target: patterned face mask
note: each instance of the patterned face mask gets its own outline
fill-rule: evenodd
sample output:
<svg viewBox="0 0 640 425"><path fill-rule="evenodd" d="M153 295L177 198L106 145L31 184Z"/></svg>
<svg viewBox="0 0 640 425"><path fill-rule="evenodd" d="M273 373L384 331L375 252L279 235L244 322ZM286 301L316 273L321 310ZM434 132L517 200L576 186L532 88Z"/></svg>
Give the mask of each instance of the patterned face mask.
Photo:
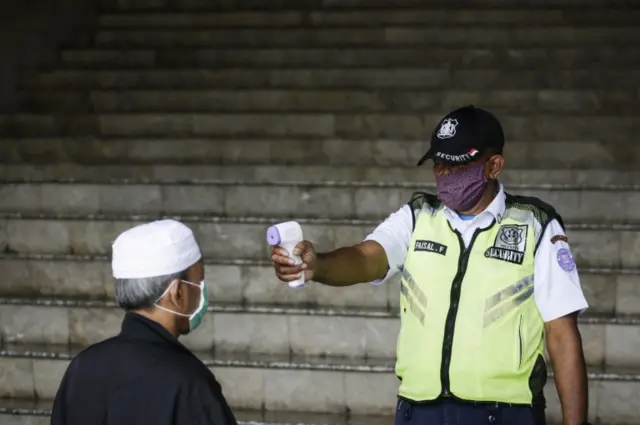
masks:
<svg viewBox="0 0 640 425"><path fill-rule="evenodd" d="M438 197L443 203L447 207L455 211L467 211L473 208L479 202L483 195L489 180L485 175L484 170L484 163L473 165L456 169L444 174L436 175L436 184Z"/></svg>

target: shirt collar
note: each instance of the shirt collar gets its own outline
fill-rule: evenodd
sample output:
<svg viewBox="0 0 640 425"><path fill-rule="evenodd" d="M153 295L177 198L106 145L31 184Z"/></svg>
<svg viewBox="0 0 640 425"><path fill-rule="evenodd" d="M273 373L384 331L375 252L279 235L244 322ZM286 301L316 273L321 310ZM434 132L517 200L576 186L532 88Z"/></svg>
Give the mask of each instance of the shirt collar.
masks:
<svg viewBox="0 0 640 425"><path fill-rule="evenodd" d="M498 192L493 200L484 211L480 213L477 217L488 214L492 216L497 222L501 221L504 215L506 208L506 198L503 186L500 182L498 182L499 188ZM457 213L444 205L445 216L449 219L454 219L458 220L460 219Z"/></svg>
<svg viewBox="0 0 640 425"><path fill-rule="evenodd" d="M176 351L188 351L183 345L160 324L148 318L133 312L127 312L123 320L121 330L119 337L124 339L150 343L154 345L162 345Z"/></svg>

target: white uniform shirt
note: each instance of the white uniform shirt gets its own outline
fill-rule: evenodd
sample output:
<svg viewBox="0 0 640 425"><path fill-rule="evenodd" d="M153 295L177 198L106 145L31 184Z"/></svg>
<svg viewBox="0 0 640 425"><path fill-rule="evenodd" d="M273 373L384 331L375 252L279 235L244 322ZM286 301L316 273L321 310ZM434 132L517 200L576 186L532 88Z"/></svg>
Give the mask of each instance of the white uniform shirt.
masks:
<svg viewBox="0 0 640 425"><path fill-rule="evenodd" d="M584 311L588 306L581 287L577 267L564 267L572 271L566 271L560 263L558 251L564 248L570 252L568 243L562 240L552 241L553 236L565 235L559 222L555 218L547 225L535 256L534 273L534 299L543 320L547 322L577 311ZM389 265L389 270L385 278L372 283L377 284L384 282L402 269L407 255L413 232L413 213L407 204L393 213L372 232L365 240L372 240L378 242L386 252ZM488 227L499 216L503 216L506 208L504 191L501 185L499 193L485 211L470 220L462 220L454 210L444 207L445 216L453 228L460 232L467 247L476 229Z"/></svg>

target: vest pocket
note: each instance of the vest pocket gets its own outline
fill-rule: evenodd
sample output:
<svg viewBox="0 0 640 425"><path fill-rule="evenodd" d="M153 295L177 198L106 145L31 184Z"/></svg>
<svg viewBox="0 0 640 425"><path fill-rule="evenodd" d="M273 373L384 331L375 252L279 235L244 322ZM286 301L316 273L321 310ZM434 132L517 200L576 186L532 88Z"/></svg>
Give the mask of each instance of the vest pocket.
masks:
<svg viewBox="0 0 640 425"><path fill-rule="evenodd" d="M517 364L517 368L518 370L522 367L523 353L524 348L523 343L524 345L523 328L523 315L521 314L519 315L518 326L518 347Z"/></svg>

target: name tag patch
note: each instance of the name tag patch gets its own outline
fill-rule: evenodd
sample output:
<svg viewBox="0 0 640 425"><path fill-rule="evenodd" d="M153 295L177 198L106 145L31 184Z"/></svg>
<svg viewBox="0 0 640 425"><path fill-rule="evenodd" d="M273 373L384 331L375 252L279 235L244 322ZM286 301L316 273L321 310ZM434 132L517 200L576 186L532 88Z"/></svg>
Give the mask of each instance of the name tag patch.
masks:
<svg viewBox="0 0 640 425"><path fill-rule="evenodd" d="M447 246L441 244L433 241L425 240L416 240L414 248L414 251L433 252L442 255L446 255L447 250Z"/></svg>
<svg viewBox="0 0 640 425"><path fill-rule="evenodd" d="M493 245L485 251L485 257L496 259L512 263L522 265L526 248L528 225L504 225L499 230Z"/></svg>

